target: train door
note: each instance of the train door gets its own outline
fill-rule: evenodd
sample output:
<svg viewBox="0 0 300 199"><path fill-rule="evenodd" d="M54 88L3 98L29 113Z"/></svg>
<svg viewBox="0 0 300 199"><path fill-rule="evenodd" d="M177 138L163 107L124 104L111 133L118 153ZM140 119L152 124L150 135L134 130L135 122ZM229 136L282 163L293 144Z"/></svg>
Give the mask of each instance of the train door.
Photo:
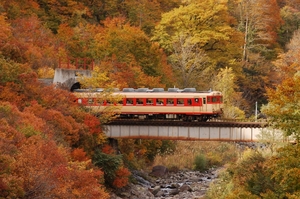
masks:
<svg viewBox="0 0 300 199"><path fill-rule="evenodd" d="M214 111L218 110L218 106L220 102L219 103L219 98L216 96L208 96L207 99L208 103L210 106L208 111L210 112L214 112Z"/></svg>
<svg viewBox="0 0 300 199"><path fill-rule="evenodd" d="M205 97L202 98L203 102L202 100L203 103L202 104L201 110L202 112L206 112L207 110L207 98Z"/></svg>

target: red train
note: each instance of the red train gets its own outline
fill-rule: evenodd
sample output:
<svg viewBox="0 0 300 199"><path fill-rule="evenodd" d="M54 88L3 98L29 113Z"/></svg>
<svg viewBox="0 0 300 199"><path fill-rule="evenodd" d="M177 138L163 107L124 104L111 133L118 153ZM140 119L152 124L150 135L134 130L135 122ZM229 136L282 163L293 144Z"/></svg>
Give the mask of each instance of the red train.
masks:
<svg viewBox="0 0 300 199"><path fill-rule="evenodd" d="M117 102L112 102L113 100L104 99L101 89L96 92L87 92L87 90L80 89L74 90L78 103L87 106L100 112L109 106L117 106L120 108L118 111L120 118L129 118L152 119L175 119L187 121L206 121L209 119L219 117L222 113L223 105L222 94L218 91L197 91L193 88L180 89L176 88L169 88L167 92L160 88L156 88L152 89L144 88L135 89L131 88L125 88L121 91L113 92L112 95L118 98Z"/></svg>

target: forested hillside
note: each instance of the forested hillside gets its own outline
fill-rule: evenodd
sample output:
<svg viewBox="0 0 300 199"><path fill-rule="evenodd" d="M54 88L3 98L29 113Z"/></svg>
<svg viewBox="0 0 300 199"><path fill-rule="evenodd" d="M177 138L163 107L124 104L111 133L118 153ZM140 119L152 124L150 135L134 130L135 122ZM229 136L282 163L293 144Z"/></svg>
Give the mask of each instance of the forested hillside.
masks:
<svg viewBox="0 0 300 199"><path fill-rule="evenodd" d="M264 112L277 121L283 122L288 121L288 125L276 124L290 135L298 133L298 101L300 97L294 94L299 88L299 48L300 0L294 0L124 0L0 0L0 197L7 198L82 198L108 198L109 195L103 185L119 188L127 184L130 173L128 167L136 168L152 161L158 151L162 153L173 150L173 142L145 140L138 142L123 139L124 157L118 155L107 145L107 141L101 129L101 123L97 117L80 109L74 102L74 96L68 91L40 84L37 78L52 78L54 69L59 66L59 61L68 58L89 58L95 61L96 70L107 78L105 84L113 83L121 89L125 87L180 87L194 87L198 90L220 90L224 93L225 116L233 118L250 117L254 112L255 102L264 107ZM269 176L273 183L258 190L243 190L247 194L259 195L260 191L271 196L272 186L275 180L284 174L271 171ZM259 156L253 156L257 162L263 162L270 168L277 168L275 164L269 162ZM233 175L234 183L245 183L239 180ZM285 157L287 151L283 150L280 154ZM266 106L267 101L267 95L271 102ZM281 188L279 195L286 190ZM245 177L246 182L253 180ZM293 182L294 190L298 186ZM288 97L283 99L279 95Z"/></svg>
<svg viewBox="0 0 300 199"><path fill-rule="evenodd" d="M280 54L287 51L287 45L298 27L299 19L299 6L297 1L281 0L258 0L244 1L230 0L222 1L208 0L199 2L192 0L188 1L174 0L140 1L130 0L126 1L82 0L45 1L35 0L27 1L1 0L1 43L0 48L3 59L27 65L42 77L52 76L51 70L58 66L59 59L74 58L90 58L95 60L96 65L101 66L109 73L111 79L117 81L120 87L195 87L200 90L218 89L215 78L222 69L230 68L234 76L234 81L235 86L232 103L237 107L245 111L247 116L253 114L254 105L257 100L260 106L266 102L265 87L272 87L280 82L277 68L273 63Z"/></svg>

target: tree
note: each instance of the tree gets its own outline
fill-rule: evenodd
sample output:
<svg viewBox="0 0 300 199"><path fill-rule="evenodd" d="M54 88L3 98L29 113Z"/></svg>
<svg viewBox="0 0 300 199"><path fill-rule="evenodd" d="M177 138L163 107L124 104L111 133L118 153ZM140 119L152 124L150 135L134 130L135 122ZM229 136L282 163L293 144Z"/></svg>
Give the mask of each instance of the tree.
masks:
<svg viewBox="0 0 300 199"><path fill-rule="evenodd" d="M234 73L233 72L232 68L227 68L227 67L224 69L220 69L220 71L214 80L215 84L214 89L217 90L221 91L223 95L224 110L223 114L225 118L243 118L245 117L244 113L245 112L238 108L242 105L241 102L242 101L241 96L236 90L238 90L237 79Z"/></svg>
<svg viewBox="0 0 300 199"><path fill-rule="evenodd" d="M88 58L92 59L93 51L94 40L94 36L101 30L98 29L100 29L99 25L95 25L86 23L80 23L75 26L72 26L67 23L64 23L59 26L57 35L60 42L60 47L59 58L63 60L64 59L68 57L77 58Z"/></svg>
<svg viewBox="0 0 300 199"><path fill-rule="evenodd" d="M278 83L279 83L286 78L293 77L299 70L300 66L299 57L300 50L299 46L300 42L299 36L300 38L300 30L298 30L293 33L293 36L289 43L285 46L287 46L287 52L279 54L278 59L274 61L274 64L279 72L279 79Z"/></svg>
<svg viewBox="0 0 300 199"><path fill-rule="evenodd" d="M278 35L279 36L278 41L281 45L284 50L286 48L286 44L290 41L295 31L299 28L300 18L300 13L299 8L297 9L294 4L294 6L290 5L291 6L284 6L280 11L281 18L283 19L284 23L280 28Z"/></svg>
<svg viewBox="0 0 300 199"><path fill-rule="evenodd" d="M157 155L163 155L170 154L174 152L176 146L174 142L170 140L157 140L143 139L139 140L135 139L120 139L119 141L118 139L119 147L119 148L124 157L124 161L126 166L132 169L140 169L147 165L147 164L152 163Z"/></svg>
<svg viewBox="0 0 300 199"><path fill-rule="evenodd" d="M272 156L266 155L266 151L248 150L245 151L241 159L236 162L220 175L221 180L214 182L212 187L207 194L209 198L254 198L252 199L261 198L298 198L300 191L299 180L298 176L300 171L299 164L299 146L287 144L283 147L276 150L276 153L272 154Z"/></svg>
<svg viewBox="0 0 300 199"><path fill-rule="evenodd" d="M240 10L238 19L239 23L239 29L244 32L243 62L244 61L247 63L249 53L255 53L259 52L265 55L268 53L266 49L276 42L277 36L276 31L280 26L282 22L280 15L280 11L276 1L274 0L268 0L268 2L260 0L244 0L239 2L237 8Z"/></svg>
<svg viewBox="0 0 300 199"><path fill-rule="evenodd" d="M42 198L52 197L57 198L72 198L76 197L83 198L108 198L108 195L102 187L103 181L101 181L103 174L99 169L93 167L91 160L86 157L82 158L80 162L72 161L69 152L69 148L61 144L58 147L58 139L51 134L51 129L46 121L42 118L38 117L37 111L43 109L40 107L35 107L31 109L26 109L22 112L15 106L7 102L0 102L0 166L1 170L0 175L0 197L11 198ZM33 109L36 110L34 115Z"/></svg>
<svg viewBox="0 0 300 199"><path fill-rule="evenodd" d="M7 31L10 30L10 32L5 32L5 26L3 23L3 30L6 35L3 39L5 39L5 45L0 45L1 54L10 59L18 63L24 64L28 64L32 69L36 69L46 67L53 67L57 65L56 57L56 50L58 46L56 40L50 30L44 27L38 17L34 16L26 16L28 17L18 18L14 20L10 20L11 25Z"/></svg>
<svg viewBox="0 0 300 199"><path fill-rule="evenodd" d="M168 54L170 56L179 52L182 53L181 57L185 57L182 54L189 52L190 61L195 63L199 69L196 75L209 77L203 80L203 82L209 82L213 76L215 67L220 68L227 66L232 66L232 60L240 58L237 45L240 45L241 37L237 31L230 27L234 22L227 12L227 1L217 2L213 0L205 0L207 1L196 2L192 1L185 6L181 6L167 13L163 14L161 22L157 25L152 39L158 42L161 46ZM203 58L204 53L207 57L205 61L207 64L199 64L199 58ZM180 46L182 50L178 51L178 47L174 48L174 46ZM171 61L173 59L169 57ZM206 85L207 88L210 85ZM188 49L193 49L189 51Z"/></svg>
<svg viewBox="0 0 300 199"><path fill-rule="evenodd" d="M274 183L273 189L270 189L276 198L283 198L287 197L290 198L298 198L300 191L299 179L298 177L300 173L299 158L299 153L300 147L297 145L286 145L286 146L276 151L278 153L266 161L265 166L266 164L266 169L272 176L272 180Z"/></svg>
<svg viewBox="0 0 300 199"><path fill-rule="evenodd" d="M144 31L147 35L151 35L152 30L155 25L161 18L161 14L174 8L181 4L181 0L157 0L153 1L145 0L138 1L132 0L123 1L117 0L112 1L96 0L81 0L89 9L90 15L88 16L92 18L97 23L102 23L105 19L119 17L124 16L131 25L140 27L140 29Z"/></svg>
<svg viewBox="0 0 300 199"><path fill-rule="evenodd" d="M122 18L116 18L112 19L108 19L104 21L104 26L101 30L95 37L95 47L94 45L95 58L100 59L109 67L109 74L116 73L119 78L125 75L124 73L132 75L134 84L128 85L133 87L140 86L144 86L149 87L150 81L147 81L148 77L152 82L152 84L169 85L169 86L174 83L166 78L171 76L170 74L166 75L165 72L169 70L170 66L166 64L163 53L157 44L151 42L148 36L138 28L131 26ZM138 81L146 81L142 84ZM116 76L114 80L118 80ZM144 76L147 79L143 80ZM146 83L149 85L142 85Z"/></svg>
<svg viewBox="0 0 300 199"><path fill-rule="evenodd" d="M3 9L2 12L5 12L9 20L14 20L18 18L30 15L36 15L40 12L39 5L36 0L2 0L1 3L0 3Z"/></svg>
<svg viewBox="0 0 300 199"><path fill-rule="evenodd" d="M299 142L299 126L298 128L299 120L299 115L298 111L299 107L299 103L298 102L300 98L299 91L300 78L298 70L299 70L299 60L298 62L299 54L299 30L294 35L288 46L288 52L280 55L279 59L275 63L278 69L281 73L281 78L282 82L278 85L276 89L268 88L267 93L269 99L269 103L263 107L262 111L270 117L272 124L274 124L276 128L282 129L285 133L285 136L289 136L294 135Z"/></svg>
<svg viewBox="0 0 300 199"><path fill-rule="evenodd" d="M241 67L242 71L238 77L239 78L238 83L241 89L243 89L243 97L247 103L243 108L248 115L253 114L254 105L257 100L259 105L265 103L266 103L265 91L265 87L271 87L276 80L275 72L271 61L275 59L279 50L277 42L277 31L282 24L282 20L280 16L280 10L276 0L271 0L265 1L259 0L244 0L240 1L234 1L231 12L234 15L238 22L237 29L243 33L244 42L243 40Z"/></svg>
<svg viewBox="0 0 300 199"><path fill-rule="evenodd" d="M57 147L53 140L44 140L40 137L32 136L34 137L29 138L20 149L20 153L16 156L17 161L15 164L15 173L22 178L25 193L25 197L31 198L50 197L68 198L79 197L94 199L92 198L108 198L108 195L100 184L99 180L103 174L102 172L96 169L89 169L85 164L81 164L77 162L67 162L67 156L66 149Z"/></svg>
<svg viewBox="0 0 300 199"><path fill-rule="evenodd" d="M207 63L206 63L208 59L203 51L197 47L197 45L191 42L191 37L185 36L181 35L178 42L173 44L174 53L169 56L170 62L172 65L175 72L180 78L177 86L185 88L192 87L198 87L199 83L199 78L201 79L201 72L205 70Z"/></svg>
<svg viewBox="0 0 300 199"><path fill-rule="evenodd" d="M86 77L82 76L79 80L80 83L82 88L85 88L91 91L86 93L87 97L94 99L96 99L99 104L96 108L92 105L93 106L88 107L88 111L92 114L100 116L99 117L100 123L103 124L108 122L116 117L118 113L118 110L122 107L112 105L114 104L118 104L118 102L122 100L122 96L118 95L113 95L113 93L118 87L115 82L111 80L108 76L108 75L107 71L102 71L100 67L96 66L93 71L92 73L92 77ZM113 104L110 106L103 106L104 101L108 101ZM99 88L103 90L104 91L99 92L95 92Z"/></svg>
<svg viewBox="0 0 300 199"><path fill-rule="evenodd" d="M14 83L20 82L18 78L18 75L22 73L26 73L31 71L30 67L27 65L25 65L19 64L13 61L8 61L5 59L0 55L0 71L1 69L0 78L0 85L4 85L7 83L16 82Z"/></svg>
<svg viewBox="0 0 300 199"><path fill-rule="evenodd" d="M116 186L114 187L120 188L126 185L127 185L128 179L130 173L127 169L123 167L122 155L120 155L106 154L100 151L96 151L94 155L93 156L93 163L104 171L104 177L107 184L111 186Z"/></svg>
<svg viewBox="0 0 300 199"><path fill-rule="evenodd" d="M15 159L14 155L15 156L18 152L18 148L23 142L26 136L17 131L14 125L17 121L19 117L19 111L13 106L10 103L1 101L0 104L0 164L0 197L7 198L12 198L23 197L25 193L23 187L22 178L14 173L13 171Z"/></svg>
<svg viewBox="0 0 300 199"><path fill-rule="evenodd" d="M162 11L161 13L160 3L157 1L152 1L144 0L140 1L130 0L129 1L125 1L124 5L125 9L127 12L127 17L130 21L132 25L140 27L146 34L150 35L155 25L155 23L159 21L161 16Z"/></svg>
<svg viewBox="0 0 300 199"><path fill-rule="evenodd" d="M282 7L287 6L293 8L297 10L299 10L300 8L299 4L300 2L299 0L282 0L281 3Z"/></svg>
<svg viewBox="0 0 300 199"><path fill-rule="evenodd" d="M270 89L267 90L267 94L269 99L269 103L262 108L263 113L265 113L269 118L274 127L283 130L286 136L295 136L295 137L299 143L300 137L300 133L299 135L300 130L299 126L300 122L299 104L298 102L300 98L300 92L299 88L300 84L300 76L296 74L294 77L284 80L281 85L277 86L276 90Z"/></svg>
<svg viewBox="0 0 300 199"><path fill-rule="evenodd" d="M12 36L12 32L10 24L6 21L6 19L5 15L1 14L0 17L0 48L1 52L3 47L5 47L5 45Z"/></svg>

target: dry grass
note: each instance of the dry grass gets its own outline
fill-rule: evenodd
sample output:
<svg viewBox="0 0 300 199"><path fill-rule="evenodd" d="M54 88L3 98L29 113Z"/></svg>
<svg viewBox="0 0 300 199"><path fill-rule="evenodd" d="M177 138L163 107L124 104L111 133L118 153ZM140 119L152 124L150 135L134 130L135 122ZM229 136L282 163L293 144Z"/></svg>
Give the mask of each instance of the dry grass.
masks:
<svg viewBox="0 0 300 199"><path fill-rule="evenodd" d="M234 143L221 142L205 141L177 141L176 146L176 150L174 154L170 155L161 156L157 156L154 161L153 165L163 165L170 169L170 170L175 169L180 169L178 170L187 169L194 169L194 161L196 156L200 154L204 154L208 162L208 167L216 166L220 166L225 164L228 162L235 161L237 157L237 150Z"/></svg>

